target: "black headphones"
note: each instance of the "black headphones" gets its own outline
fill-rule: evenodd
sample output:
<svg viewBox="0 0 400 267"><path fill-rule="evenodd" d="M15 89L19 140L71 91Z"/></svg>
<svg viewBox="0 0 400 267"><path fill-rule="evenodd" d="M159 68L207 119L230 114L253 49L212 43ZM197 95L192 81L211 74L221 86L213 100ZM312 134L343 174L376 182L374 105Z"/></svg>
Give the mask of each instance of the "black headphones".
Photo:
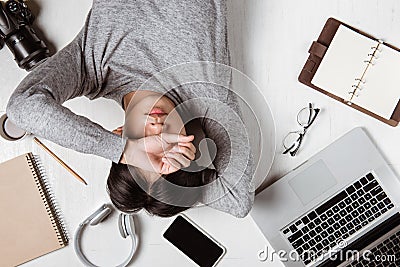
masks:
<svg viewBox="0 0 400 267"><path fill-rule="evenodd" d="M81 249L80 240L82 232L87 224L96 225L100 223L104 220L111 214L113 209L110 204L104 204L79 225L76 231L75 235L74 248L77 255L81 262L87 266L94 267L99 267L95 265L86 258ZM124 262L116 267L123 267L127 266L133 257L136 251L138 243L138 237L135 232L135 228L134 224L133 215L123 213L119 213L118 225L121 236L124 238L130 237L132 241L132 245L130 253L128 258Z"/></svg>

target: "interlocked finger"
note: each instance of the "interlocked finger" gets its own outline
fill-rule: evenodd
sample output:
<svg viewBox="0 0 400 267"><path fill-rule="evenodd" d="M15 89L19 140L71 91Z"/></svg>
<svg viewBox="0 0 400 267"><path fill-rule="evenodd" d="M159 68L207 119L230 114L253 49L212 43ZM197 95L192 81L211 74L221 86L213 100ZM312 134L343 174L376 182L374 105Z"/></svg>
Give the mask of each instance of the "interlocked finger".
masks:
<svg viewBox="0 0 400 267"><path fill-rule="evenodd" d="M182 154L180 153L170 152L165 155L165 156L168 160L173 159L177 161L180 165L180 167L178 168L187 167L190 165L190 160Z"/></svg>

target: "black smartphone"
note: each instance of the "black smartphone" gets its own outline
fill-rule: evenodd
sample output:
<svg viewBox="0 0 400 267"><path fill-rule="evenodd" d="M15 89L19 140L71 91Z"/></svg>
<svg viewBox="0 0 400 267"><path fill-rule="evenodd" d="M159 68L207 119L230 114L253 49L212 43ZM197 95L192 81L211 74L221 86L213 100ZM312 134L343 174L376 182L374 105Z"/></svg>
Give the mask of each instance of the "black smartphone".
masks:
<svg viewBox="0 0 400 267"><path fill-rule="evenodd" d="M198 265L202 267L211 267L216 266L227 250L223 246L213 239L185 216L179 214L164 233L163 236L166 239Z"/></svg>

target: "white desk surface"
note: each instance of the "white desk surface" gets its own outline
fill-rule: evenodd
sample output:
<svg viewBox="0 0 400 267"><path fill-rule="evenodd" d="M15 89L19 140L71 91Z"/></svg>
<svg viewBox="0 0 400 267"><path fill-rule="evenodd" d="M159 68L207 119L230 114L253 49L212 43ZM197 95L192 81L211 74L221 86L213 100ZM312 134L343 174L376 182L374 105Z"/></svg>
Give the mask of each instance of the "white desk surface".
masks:
<svg viewBox="0 0 400 267"><path fill-rule="evenodd" d="M276 131L277 152L273 166L268 176L268 181L276 180L315 153L357 125L365 127L397 174L400 174L400 128L392 128L300 84L296 79L308 56L307 52L313 40L317 38L327 18L333 16L400 47L400 2L395 0L305 0L301 1L283 0L229 0L229 35L233 65L254 80L262 90L269 102L276 122ZM89 182L86 188L28 139L17 143L0 140L0 162L31 150L41 156L54 191L67 223L67 228L72 237L78 224L104 202L109 202L105 188L110 162L94 156L80 154L45 141L51 148ZM268 244L251 218L237 219L209 208L191 209L186 214L218 240L227 247L227 252L219 266L282 266L281 262L260 262L257 258L258 251ZM91 5L91 0L74 0L66 1L34 0L40 11L36 23L57 50L66 45L78 32ZM195 266L161 237L171 219L154 218L140 212L139 219L140 248L131 266ZM120 237L117 227L116 212L112 217L85 234L83 246L89 258L104 266L111 266L121 262L128 253L129 243ZM286 133L297 128L295 117L298 111L310 101L323 109L307 136L302 149L296 159L281 155L281 142ZM86 99L76 99L66 104L76 112L85 115L111 130L123 123L123 113L115 103L103 99L90 102ZM0 52L0 110L4 110L9 97L26 72L18 68L8 50L3 48ZM25 264L24 266L82 266L75 255L72 241L69 246Z"/></svg>

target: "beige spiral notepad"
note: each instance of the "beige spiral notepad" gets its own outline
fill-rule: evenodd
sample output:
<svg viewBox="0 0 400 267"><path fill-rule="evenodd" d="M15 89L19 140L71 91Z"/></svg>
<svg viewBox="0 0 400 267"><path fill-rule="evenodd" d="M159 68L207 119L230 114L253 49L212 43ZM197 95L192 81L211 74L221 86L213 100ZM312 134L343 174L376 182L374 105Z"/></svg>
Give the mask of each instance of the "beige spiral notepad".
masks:
<svg viewBox="0 0 400 267"><path fill-rule="evenodd" d="M37 156L29 153L0 164L0 210L1 214L0 221L0 266L16 266L66 246L69 238L62 220L60 212L56 206L55 199L45 178L43 170L40 166Z"/></svg>

